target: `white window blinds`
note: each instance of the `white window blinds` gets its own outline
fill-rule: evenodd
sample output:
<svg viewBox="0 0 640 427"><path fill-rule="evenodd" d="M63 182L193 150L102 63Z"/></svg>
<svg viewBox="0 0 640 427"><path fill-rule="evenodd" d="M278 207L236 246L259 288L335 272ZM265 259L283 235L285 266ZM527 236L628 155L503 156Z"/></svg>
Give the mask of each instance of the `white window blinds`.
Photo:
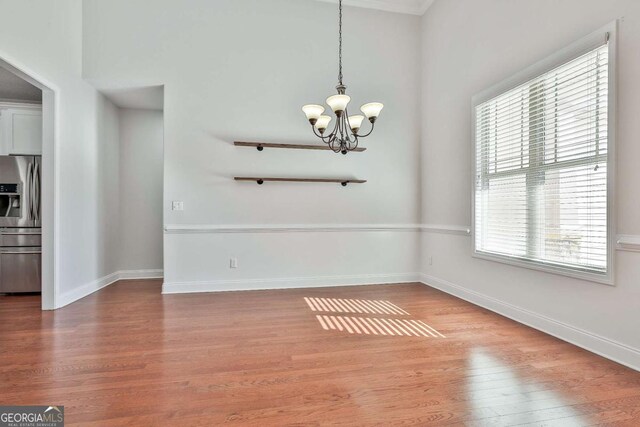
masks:
<svg viewBox="0 0 640 427"><path fill-rule="evenodd" d="M608 87L608 47L604 45L480 104L475 107L475 151L476 164L475 187L475 252L587 272L607 273L607 241Z"/></svg>

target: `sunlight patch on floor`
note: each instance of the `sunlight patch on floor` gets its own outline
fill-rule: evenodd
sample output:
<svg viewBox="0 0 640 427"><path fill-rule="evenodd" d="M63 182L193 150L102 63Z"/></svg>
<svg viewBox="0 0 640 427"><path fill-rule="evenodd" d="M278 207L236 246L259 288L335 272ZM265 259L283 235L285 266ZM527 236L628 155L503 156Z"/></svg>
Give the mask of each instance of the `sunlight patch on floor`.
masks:
<svg viewBox="0 0 640 427"><path fill-rule="evenodd" d="M397 305L385 300L372 300L310 297L304 297L305 302L313 312L323 312L329 314L316 314L316 318L323 329L327 331L345 332L351 334L367 335L424 337L433 338L446 338L443 334L423 321L405 317L412 315ZM353 316L344 314L366 314L376 316ZM394 318L383 317L379 315L392 315ZM395 316L406 316L400 319Z"/></svg>
<svg viewBox="0 0 640 427"><path fill-rule="evenodd" d="M354 313L384 314L405 315L410 315L409 313L389 301L377 300L346 299L332 298L322 298L304 297L305 301L312 311L329 312Z"/></svg>

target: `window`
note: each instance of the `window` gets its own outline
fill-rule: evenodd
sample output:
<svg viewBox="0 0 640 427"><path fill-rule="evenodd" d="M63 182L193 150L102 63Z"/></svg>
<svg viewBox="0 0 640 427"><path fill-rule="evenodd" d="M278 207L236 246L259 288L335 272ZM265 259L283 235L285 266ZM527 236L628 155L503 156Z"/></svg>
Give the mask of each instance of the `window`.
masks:
<svg viewBox="0 0 640 427"><path fill-rule="evenodd" d="M559 272L611 283L610 204L608 199L611 149L610 144L610 71L609 34L600 33L598 42L571 54L561 53L561 61L557 56L527 70L527 79L506 82L507 91L498 87L474 99L475 137L474 212L474 243L476 256Z"/></svg>

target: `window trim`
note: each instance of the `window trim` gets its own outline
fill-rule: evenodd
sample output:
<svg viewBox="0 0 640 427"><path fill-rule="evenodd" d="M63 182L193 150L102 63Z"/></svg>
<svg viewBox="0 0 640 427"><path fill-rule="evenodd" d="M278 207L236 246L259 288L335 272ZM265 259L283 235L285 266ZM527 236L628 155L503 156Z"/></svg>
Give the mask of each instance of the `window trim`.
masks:
<svg viewBox="0 0 640 427"><path fill-rule="evenodd" d="M497 262L514 266L527 268L613 286L615 285L616 233L615 189L616 179L616 148L615 144L617 128L616 108L617 104L617 21L613 21L599 29L503 81L473 96L471 110L472 135L471 176L471 225L472 257ZM604 44L605 37L608 37L608 110L607 168L607 273L599 273L532 260L476 251L475 178L477 174L476 165L476 107L484 102L521 85Z"/></svg>

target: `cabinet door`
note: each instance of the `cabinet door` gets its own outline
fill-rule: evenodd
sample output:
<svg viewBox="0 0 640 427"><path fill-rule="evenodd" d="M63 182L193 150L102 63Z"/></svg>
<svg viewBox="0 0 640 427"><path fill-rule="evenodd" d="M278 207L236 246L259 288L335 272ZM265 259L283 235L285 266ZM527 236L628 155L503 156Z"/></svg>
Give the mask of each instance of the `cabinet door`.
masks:
<svg viewBox="0 0 640 427"><path fill-rule="evenodd" d="M9 154L14 155L42 155L42 112L39 110L15 109L10 109L5 111L7 123L5 121L6 130L5 135L7 139L4 144L8 147Z"/></svg>
<svg viewBox="0 0 640 427"><path fill-rule="evenodd" d="M0 248L0 292L9 293L37 292L41 292L41 248Z"/></svg>

